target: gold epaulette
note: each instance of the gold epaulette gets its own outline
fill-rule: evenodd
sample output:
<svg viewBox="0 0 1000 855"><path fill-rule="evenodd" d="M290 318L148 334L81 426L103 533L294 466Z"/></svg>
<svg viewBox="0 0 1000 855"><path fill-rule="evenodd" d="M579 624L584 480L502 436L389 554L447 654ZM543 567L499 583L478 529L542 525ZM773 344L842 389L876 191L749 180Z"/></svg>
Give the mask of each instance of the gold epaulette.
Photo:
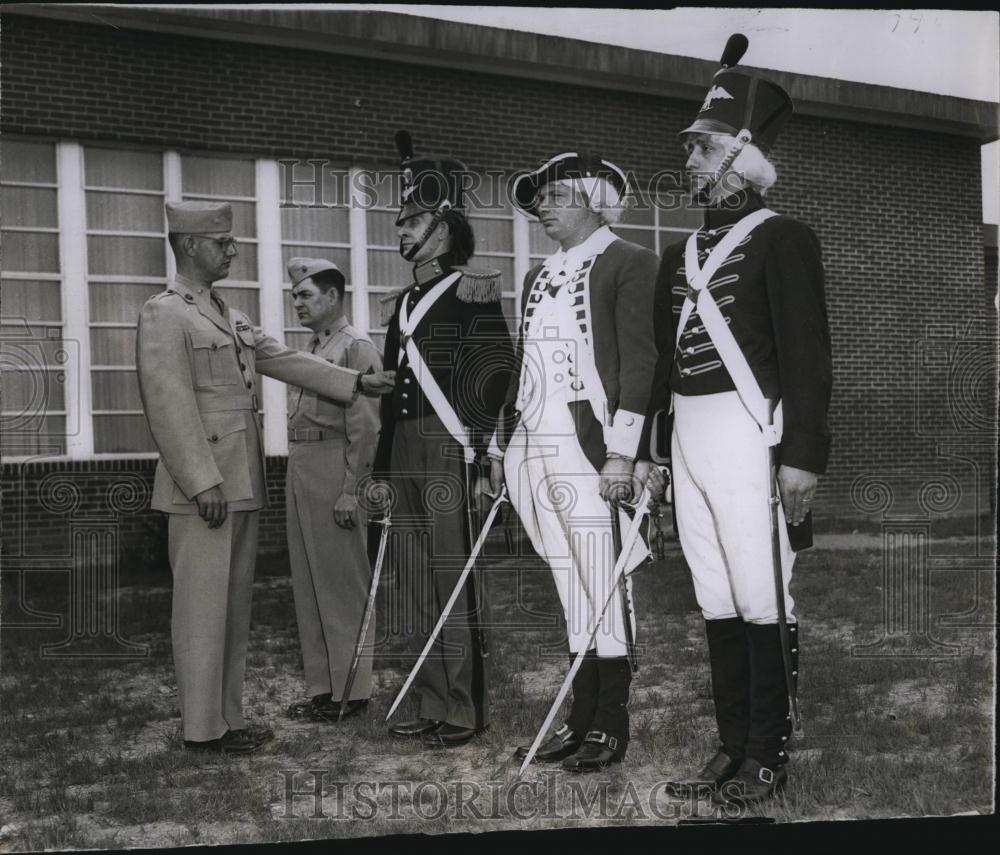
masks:
<svg viewBox="0 0 1000 855"><path fill-rule="evenodd" d="M462 278L458 285L456 295L461 301L469 303L480 303L495 302L501 300L501 271L489 268L477 269L463 265L452 268L462 273Z"/></svg>
<svg viewBox="0 0 1000 855"><path fill-rule="evenodd" d="M395 310L395 304L399 297L407 288L400 288L379 297L378 300L380 308L379 319L380 326L388 326Z"/></svg>

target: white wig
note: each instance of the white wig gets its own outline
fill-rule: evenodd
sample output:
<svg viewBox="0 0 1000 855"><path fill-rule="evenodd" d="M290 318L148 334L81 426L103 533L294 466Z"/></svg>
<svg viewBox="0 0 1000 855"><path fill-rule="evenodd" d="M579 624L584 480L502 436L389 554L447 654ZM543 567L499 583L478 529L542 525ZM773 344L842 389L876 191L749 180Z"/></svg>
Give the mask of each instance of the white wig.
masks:
<svg viewBox="0 0 1000 855"><path fill-rule="evenodd" d="M558 182L574 187L584 193L589 202L589 208L597 214L604 225L614 225L618 223L628 207L628 191L620 192L607 179L600 177L587 176L571 179L562 179Z"/></svg>
<svg viewBox="0 0 1000 855"><path fill-rule="evenodd" d="M730 168L734 172L742 174L747 184L763 196L775 183L778 177L775 168L756 145L749 143L738 154ZM712 135L730 150L736 138L727 135Z"/></svg>

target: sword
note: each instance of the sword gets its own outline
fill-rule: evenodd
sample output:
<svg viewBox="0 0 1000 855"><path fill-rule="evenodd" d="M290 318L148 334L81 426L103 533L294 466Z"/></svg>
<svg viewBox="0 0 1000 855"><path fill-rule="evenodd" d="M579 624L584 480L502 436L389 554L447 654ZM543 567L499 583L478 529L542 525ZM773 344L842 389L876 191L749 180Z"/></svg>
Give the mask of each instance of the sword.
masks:
<svg viewBox="0 0 1000 855"><path fill-rule="evenodd" d="M474 531L473 516L477 524L480 518L479 497L473 495L472 482L470 475L471 464L465 464L463 468L466 508L466 526L470 546L474 541ZM476 577L473 572L471 612L475 617L476 632L479 644L480 656L486 659L489 655L485 632L481 624L481 615L478 608L478 592L476 586Z"/></svg>
<svg viewBox="0 0 1000 855"><path fill-rule="evenodd" d="M627 556L638 538L642 520L648 511L649 489L644 487L641 495L634 507L635 513L624 540L623 547L616 561L613 573L611 592L607 598L586 643L577 654L552 706L549 711L527 753L518 773L519 778L531 762L566 696L574 678L581 666L587 652L594 640L609 607L617 592L617 583L623 574Z"/></svg>
<svg viewBox="0 0 1000 855"><path fill-rule="evenodd" d="M623 626L626 634L626 642L627 656L632 673L638 673L638 664L630 610L628 600L628 591L626 577L624 573L618 579L617 586L620 596L621 602ZM611 519L613 547L617 562L622 557L622 541L618 507L613 505L611 511Z"/></svg>
<svg viewBox="0 0 1000 855"><path fill-rule="evenodd" d="M790 642L784 594L779 533L779 518L780 494L777 484L777 463L776 446L769 446L768 451L770 526L772 563L777 603L779 634L792 726L796 732L801 732L801 720L798 713L796 689L791 660Z"/></svg>
<svg viewBox="0 0 1000 855"><path fill-rule="evenodd" d="M371 583L365 610L355 646L354 654L341 697L340 711L338 717L338 722L342 720L350 698L350 693L358 670L367 633L375 606L377 589L385 554L389 531L391 524L390 512L386 511L382 519L375 522L382 527L376 560L372 573Z"/></svg>
<svg viewBox="0 0 1000 855"><path fill-rule="evenodd" d="M393 715L409 689L435 641L463 587L491 528L494 519L502 503L508 501L505 486L494 498L494 502L488 514L484 525L474 545L460 577L443 609L439 618L415 664L387 714L386 721Z"/></svg>

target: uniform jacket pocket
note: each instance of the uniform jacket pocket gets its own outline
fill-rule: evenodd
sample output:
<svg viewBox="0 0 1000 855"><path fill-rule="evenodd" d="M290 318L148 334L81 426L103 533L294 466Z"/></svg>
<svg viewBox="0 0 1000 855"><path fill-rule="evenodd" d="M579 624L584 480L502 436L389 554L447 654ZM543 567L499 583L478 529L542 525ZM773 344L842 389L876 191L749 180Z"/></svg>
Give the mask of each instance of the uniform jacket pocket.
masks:
<svg viewBox="0 0 1000 855"><path fill-rule="evenodd" d="M233 341L222 332L213 330L192 330L189 334L193 355L193 365L195 384L199 386L211 386L232 385L238 383L239 379Z"/></svg>

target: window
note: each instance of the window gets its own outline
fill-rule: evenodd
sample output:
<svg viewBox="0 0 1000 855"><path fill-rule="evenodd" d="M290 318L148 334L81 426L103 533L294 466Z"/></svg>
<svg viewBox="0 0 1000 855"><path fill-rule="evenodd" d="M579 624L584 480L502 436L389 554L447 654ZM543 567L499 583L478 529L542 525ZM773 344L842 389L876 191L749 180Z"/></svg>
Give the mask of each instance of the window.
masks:
<svg viewBox="0 0 1000 855"><path fill-rule="evenodd" d="M143 302L165 287L174 269L163 210L165 200L224 200L232 204L239 252L229 277L216 287L227 302L289 346L307 348L310 333L298 325L291 303L287 264L294 255L333 260L346 277L348 317L380 347L384 346L383 297L411 281L411 266L399 256L395 221L398 210L398 176L395 172L266 158L257 159L4 138L2 149L3 305L0 320L0 366L4 371L1 451L9 457L140 455L156 454L142 411L135 368L135 326ZM503 182L486 173L467 196L469 218L478 242L472 266L500 270L504 311L513 332L519 320L521 283L528 268L557 249L536 221L510 208ZM636 207L614 231L658 252L699 225L699 214L663 203ZM262 383L266 453L286 452L282 384L266 379ZM322 174L321 204L316 205L317 175Z"/></svg>
<svg viewBox="0 0 1000 855"><path fill-rule="evenodd" d="M3 179L0 188L3 215L2 236L4 270L2 274L3 299L0 320L0 367L3 371L3 409L0 418L0 450L4 455L19 456L65 454L67 352L63 340L56 148L53 144L4 140L2 144Z"/></svg>

